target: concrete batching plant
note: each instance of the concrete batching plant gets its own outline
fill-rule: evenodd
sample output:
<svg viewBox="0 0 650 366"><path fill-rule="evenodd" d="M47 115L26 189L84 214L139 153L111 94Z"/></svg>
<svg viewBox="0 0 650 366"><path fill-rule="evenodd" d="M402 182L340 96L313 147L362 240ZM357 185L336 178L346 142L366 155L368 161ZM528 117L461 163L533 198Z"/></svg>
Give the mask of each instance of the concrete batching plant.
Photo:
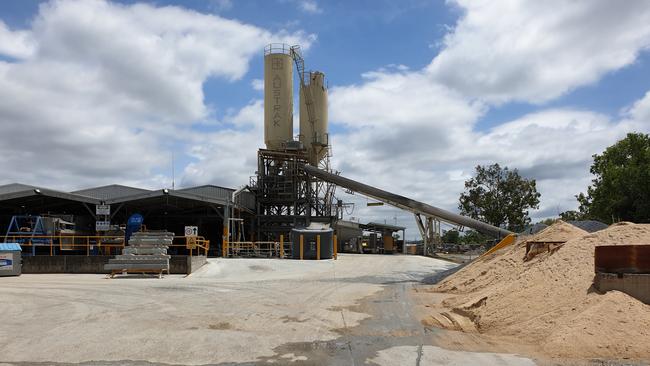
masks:
<svg viewBox="0 0 650 366"><path fill-rule="evenodd" d="M324 73L317 71L305 71L304 61L299 47L273 43L265 48L265 137L266 149L258 150L258 168L256 177L251 179L250 190L255 193L257 206L256 227L257 241L278 241L282 234L286 239L294 228L307 228L312 224L332 225L337 216L333 206L335 185L355 191L413 213L426 246L430 249L438 236L441 221L454 225L469 227L501 238L511 232L467 217L462 216L345 178L331 171L329 164L331 149L328 130L327 86ZM297 141L293 137L293 68L294 64L300 80L299 105L299 132Z"/></svg>
<svg viewBox="0 0 650 366"><path fill-rule="evenodd" d="M305 71L304 61L299 47L280 44L272 44L265 47L264 58L264 128L266 149L258 150L258 167L256 176L252 178L249 187L256 197L257 203L257 212L255 224L257 240L264 241L278 241L281 235L288 239L293 228L307 228L310 224L317 223L331 225L336 216L333 210L334 185L304 172L303 165L311 165L329 171L329 141L327 129L327 90L323 73L316 71ZM293 71L294 65L300 80L300 130L297 141L293 136Z"/></svg>

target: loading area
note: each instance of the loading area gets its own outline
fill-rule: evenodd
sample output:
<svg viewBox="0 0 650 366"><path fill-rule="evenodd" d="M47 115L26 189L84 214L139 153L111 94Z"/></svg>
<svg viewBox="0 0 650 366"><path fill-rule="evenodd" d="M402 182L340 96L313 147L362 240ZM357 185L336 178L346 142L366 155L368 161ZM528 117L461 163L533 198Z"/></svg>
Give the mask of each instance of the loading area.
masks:
<svg viewBox="0 0 650 366"><path fill-rule="evenodd" d="M233 259L211 258L206 265L189 276L168 275L163 281L137 277L108 280L103 275L83 274L28 274L3 279L0 306L7 320L0 329L0 346L3 362L81 363L85 365L140 365L144 359L151 364L216 364L239 365L264 364L338 364L415 365L442 359L451 364L460 360L515 365L531 365L531 361L521 357L491 352L461 352L430 346L441 333L426 331L413 307L418 298L413 296L423 278L453 267L451 263L427 257L398 255L386 256L343 254L337 260L303 261L251 258Z"/></svg>

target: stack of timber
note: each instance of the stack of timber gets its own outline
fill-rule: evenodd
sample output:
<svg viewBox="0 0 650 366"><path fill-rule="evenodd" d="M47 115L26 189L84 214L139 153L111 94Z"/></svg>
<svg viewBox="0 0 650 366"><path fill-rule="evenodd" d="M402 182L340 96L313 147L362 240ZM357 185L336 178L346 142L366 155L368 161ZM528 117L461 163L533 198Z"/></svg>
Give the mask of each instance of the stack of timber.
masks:
<svg viewBox="0 0 650 366"><path fill-rule="evenodd" d="M174 237L174 233L162 231L135 232L128 241L128 246L124 247L122 253L109 260L109 263L104 266L104 270L111 270L110 278L114 277L117 273L156 273L161 278L164 271L169 273L169 261L170 257L167 253L167 249L172 243Z"/></svg>

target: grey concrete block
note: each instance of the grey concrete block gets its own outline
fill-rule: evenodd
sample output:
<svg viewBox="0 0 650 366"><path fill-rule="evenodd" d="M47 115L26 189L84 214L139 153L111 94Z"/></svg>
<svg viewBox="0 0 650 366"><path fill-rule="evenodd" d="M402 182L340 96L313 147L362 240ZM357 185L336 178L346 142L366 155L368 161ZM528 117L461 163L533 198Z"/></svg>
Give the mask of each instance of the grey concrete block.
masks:
<svg viewBox="0 0 650 366"><path fill-rule="evenodd" d="M165 248L154 248L132 247L125 247L123 250L123 254L130 255L128 254L139 255L163 255L167 253L167 249Z"/></svg>
<svg viewBox="0 0 650 366"><path fill-rule="evenodd" d="M170 266L158 264L115 264L109 263L104 266L104 270L164 270L168 271Z"/></svg>
<svg viewBox="0 0 650 366"><path fill-rule="evenodd" d="M160 265L169 266L169 264L168 260L141 260L137 261L129 260L121 260L111 259L108 264L118 264L131 265L148 264L155 265L153 264Z"/></svg>
<svg viewBox="0 0 650 366"><path fill-rule="evenodd" d="M168 260L172 256L159 254L151 255L135 255L131 254L123 255L125 254L121 255L116 255L114 259L119 260L136 260L134 261L143 260Z"/></svg>

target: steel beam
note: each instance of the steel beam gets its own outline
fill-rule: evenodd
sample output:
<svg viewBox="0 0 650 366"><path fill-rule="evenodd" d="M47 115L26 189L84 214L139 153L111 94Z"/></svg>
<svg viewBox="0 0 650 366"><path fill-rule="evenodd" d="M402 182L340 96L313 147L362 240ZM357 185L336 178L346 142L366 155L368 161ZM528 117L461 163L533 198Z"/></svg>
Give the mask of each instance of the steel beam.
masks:
<svg viewBox="0 0 650 366"><path fill-rule="evenodd" d="M480 232L497 237L504 237L513 232L471 218L450 212L443 209L374 187L334 174L325 171L309 165L303 165L303 169L309 174L321 179L332 183L338 186L343 187L402 209L412 212L435 218L453 225L461 225L472 228Z"/></svg>

